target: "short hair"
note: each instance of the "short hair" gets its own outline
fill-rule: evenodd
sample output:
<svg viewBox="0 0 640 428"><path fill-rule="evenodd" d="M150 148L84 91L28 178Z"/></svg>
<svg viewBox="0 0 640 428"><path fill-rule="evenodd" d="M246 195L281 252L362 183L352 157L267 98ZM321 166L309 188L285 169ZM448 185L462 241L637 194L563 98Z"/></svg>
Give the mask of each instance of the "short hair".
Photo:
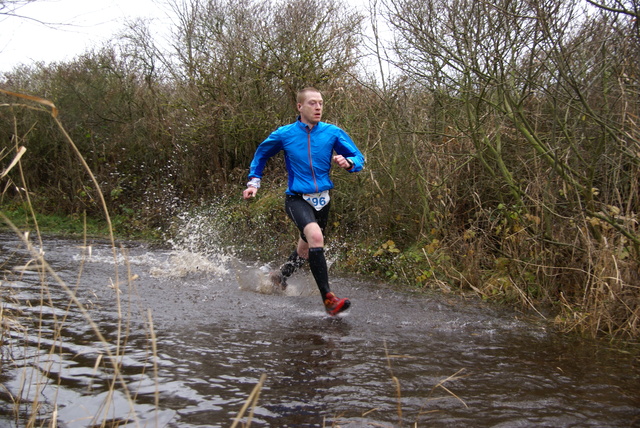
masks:
<svg viewBox="0 0 640 428"><path fill-rule="evenodd" d="M316 93L321 93L319 90L313 87L306 87L297 92L297 103L303 104L305 100L307 95L307 94L311 92Z"/></svg>

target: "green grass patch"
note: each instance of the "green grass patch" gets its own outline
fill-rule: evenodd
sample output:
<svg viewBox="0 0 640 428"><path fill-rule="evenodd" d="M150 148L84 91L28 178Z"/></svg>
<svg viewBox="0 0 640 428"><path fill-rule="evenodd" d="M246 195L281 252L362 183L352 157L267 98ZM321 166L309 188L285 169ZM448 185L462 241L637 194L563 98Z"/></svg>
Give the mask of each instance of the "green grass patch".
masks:
<svg viewBox="0 0 640 428"><path fill-rule="evenodd" d="M100 219L88 217L83 214L35 213L35 217L29 210L24 207L16 205L7 205L0 207L0 212L14 225L21 231L33 233L37 231L41 233L72 237L90 236L95 237L109 237L109 228L106 219ZM146 239L151 240L156 238L154 231L148 230L134 230L130 228L119 227L129 222L126 216L116 216L111 219L115 237L131 239ZM0 230L7 231L11 229L9 224L0 219Z"/></svg>

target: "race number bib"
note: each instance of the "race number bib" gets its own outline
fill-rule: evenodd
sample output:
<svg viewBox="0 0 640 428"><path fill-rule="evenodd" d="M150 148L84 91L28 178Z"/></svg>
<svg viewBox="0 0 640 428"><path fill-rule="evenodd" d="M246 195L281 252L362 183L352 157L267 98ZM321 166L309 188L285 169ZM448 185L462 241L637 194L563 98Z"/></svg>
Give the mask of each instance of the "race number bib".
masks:
<svg viewBox="0 0 640 428"><path fill-rule="evenodd" d="M315 210L319 211L325 207L329 203L330 199L329 190L325 190L325 191L318 193L303 194L302 196L304 200L306 200Z"/></svg>

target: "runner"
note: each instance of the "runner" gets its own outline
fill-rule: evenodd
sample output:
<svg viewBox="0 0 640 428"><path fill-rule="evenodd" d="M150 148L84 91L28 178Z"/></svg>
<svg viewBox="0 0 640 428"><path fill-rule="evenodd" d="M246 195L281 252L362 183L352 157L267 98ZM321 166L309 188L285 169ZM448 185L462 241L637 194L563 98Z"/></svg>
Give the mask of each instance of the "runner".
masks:
<svg viewBox="0 0 640 428"><path fill-rule="evenodd" d="M308 260L310 269L320 291L327 313L333 316L348 309L351 303L349 299L337 297L329 288L328 269L324 252L324 230L327 224L330 205L330 191L334 186L329 175L332 162L350 172L359 172L364 167L364 157L347 133L339 127L321 121L323 109L323 97L317 89L310 87L297 92L297 108L299 115L296 122L279 128L270 134L258 147L250 166L249 181L243 193L244 199L249 199L257 194L265 165L268 159L284 150L285 163L288 174L288 187L286 191L285 206L286 213L300 231L300 238L296 249L278 271L271 273L272 281L285 289L287 279Z"/></svg>

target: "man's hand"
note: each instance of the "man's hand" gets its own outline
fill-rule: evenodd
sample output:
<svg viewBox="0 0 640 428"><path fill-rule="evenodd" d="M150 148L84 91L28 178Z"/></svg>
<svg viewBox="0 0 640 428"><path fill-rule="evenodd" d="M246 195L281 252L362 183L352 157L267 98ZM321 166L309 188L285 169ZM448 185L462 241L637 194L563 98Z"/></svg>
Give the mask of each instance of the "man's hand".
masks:
<svg viewBox="0 0 640 428"><path fill-rule="evenodd" d="M341 155L337 155L333 157L333 160L336 164L342 168L349 170L353 168L354 164Z"/></svg>
<svg viewBox="0 0 640 428"><path fill-rule="evenodd" d="M256 196L258 189L254 187L247 187L243 192L243 198L246 200Z"/></svg>

